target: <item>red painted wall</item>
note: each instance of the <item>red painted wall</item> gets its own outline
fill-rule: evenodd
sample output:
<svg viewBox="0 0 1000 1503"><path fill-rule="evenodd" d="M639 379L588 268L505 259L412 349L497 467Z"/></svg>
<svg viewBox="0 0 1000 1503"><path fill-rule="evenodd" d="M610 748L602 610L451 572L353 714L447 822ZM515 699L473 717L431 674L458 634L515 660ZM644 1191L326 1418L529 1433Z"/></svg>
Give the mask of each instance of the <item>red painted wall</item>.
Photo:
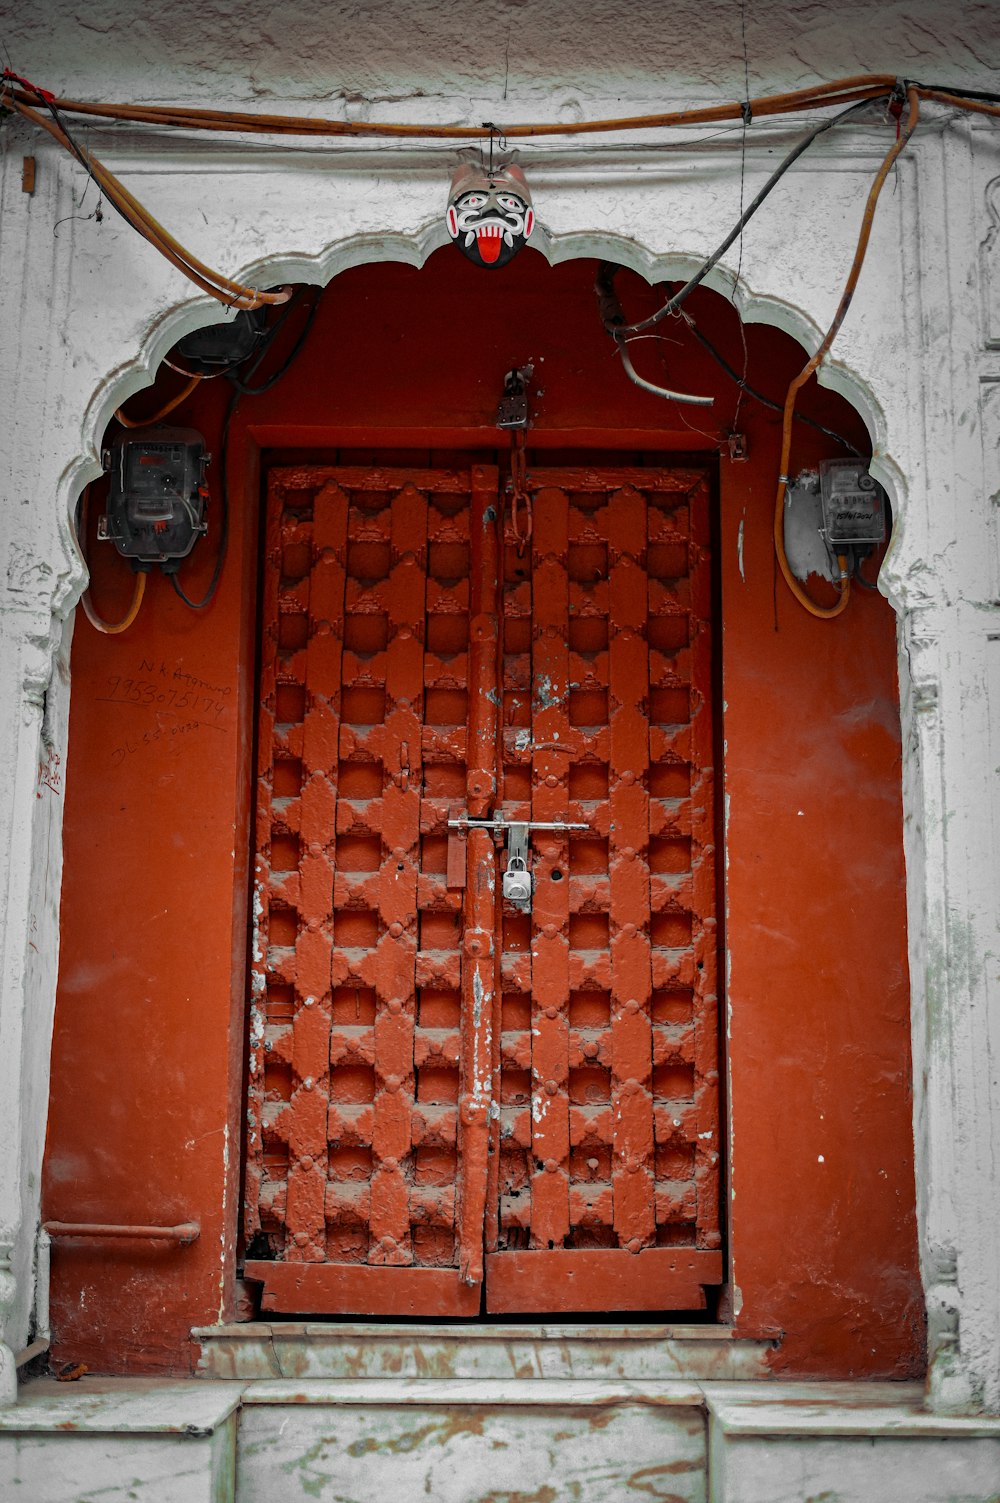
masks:
<svg viewBox="0 0 1000 1503"><path fill-rule="evenodd" d="M585 450L656 459L666 451L715 451L733 421L736 389L676 321L632 352L641 371L672 386L717 394L714 409L678 409L631 386L596 318L591 261L551 268L531 250L496 274L475 269L447 246L421 270L390 264L345 272L327 290L301 359L267 396L242 400L230 436L232 515L229 558L215 602L201 615L188 611L156 573L135 626L120 637L99 637L81 617L74 637L61 958L44 1207L48 1219L170 1223L197 1218L202 1236L187 1248L59 1242L52 1259L55 1354L108 1372L183 1371L190 1364L190 1326L232 1315L240 1150L259 463L260 451L360 458L387 451L404 463L505 448L492 423L507 368L535 363L530 452L577 457ZM862 593L834 624L811 621L775 581L769 535L779 444L779 416L744 398L739 417L750 461L720 463L719 565L724 713L731 1115L729 1238L738 1333L783 1335L773 1363L786 1374L909 1376L923 1367L922 1305L916 1257L894 617L882 598ZM778 401L803 352L775 330L747 327L750 380ZM90 542L94 603L111 619L127 605L132 577L108 546ZM700 290L687 306L735 366L744 359L736 315L724 298ZM217 454L227 382L207 382L170 420L199 426ZM801 406L862 445L864 426L838 397L808 388ZM184 587L197 598L211 572L218 528L187 565ZM839 451L825 437L799 427L792 469ZM628 314L652 311L657 295L628 273L619 284ZM180 386L166 369L156 389L131 399L128 413L141 418Z"/></svg>

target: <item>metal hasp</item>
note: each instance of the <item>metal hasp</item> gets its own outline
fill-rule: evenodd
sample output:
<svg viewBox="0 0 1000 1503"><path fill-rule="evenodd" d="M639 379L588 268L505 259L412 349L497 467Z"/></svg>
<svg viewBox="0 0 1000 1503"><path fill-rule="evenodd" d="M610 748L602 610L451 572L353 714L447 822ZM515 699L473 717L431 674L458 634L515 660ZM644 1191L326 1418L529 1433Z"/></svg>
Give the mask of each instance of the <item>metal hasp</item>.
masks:
<svg viewBox="0 0 1000 1503"><path fill-rule="evenodd" d="M497 833L507 831L507 860L502 882L502 897L523 913L531 912L534 878L527 865L529 830L536 829L548 831L575 832L586 831L590 828L588 824L562 821L505 821L502 815L492 819L477 820L466 818L449 819L449 829L490 829Z"/></svg>

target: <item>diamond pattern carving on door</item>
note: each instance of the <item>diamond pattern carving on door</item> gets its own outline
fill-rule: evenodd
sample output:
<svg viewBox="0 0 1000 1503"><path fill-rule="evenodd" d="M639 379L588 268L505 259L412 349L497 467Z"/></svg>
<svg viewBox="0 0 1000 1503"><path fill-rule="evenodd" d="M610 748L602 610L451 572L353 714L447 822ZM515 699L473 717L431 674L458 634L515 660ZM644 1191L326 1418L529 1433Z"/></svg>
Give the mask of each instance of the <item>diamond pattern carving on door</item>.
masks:
<svg viewBox="0 0 1000 1503"><path fill-rule="evenodd" d="M467 471L309 467L271 472L265 550L258 755L257 856L246 1199L247 1277L262 1280L264 1311L477 1315L485 1270L488 1310L703 1308L704 1286L720 1282L707 484L698 471L535 471L535 537L522 557L509 527L500 550L498 471L484 465ZM450 816L586 822L585 836L533 835L534 912L524 916L500 901L498 845L484 829L448 835Z"/></svg>

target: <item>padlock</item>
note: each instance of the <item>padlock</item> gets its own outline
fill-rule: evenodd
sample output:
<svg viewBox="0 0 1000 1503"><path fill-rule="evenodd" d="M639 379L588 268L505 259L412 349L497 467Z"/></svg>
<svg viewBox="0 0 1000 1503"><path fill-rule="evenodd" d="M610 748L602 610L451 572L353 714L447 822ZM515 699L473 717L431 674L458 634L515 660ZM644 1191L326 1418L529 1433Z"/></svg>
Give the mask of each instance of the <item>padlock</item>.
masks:
<svg viewBox="0 0 1000 1503"><path fill-rule="evenodd" d="M533 879L522 858L514 857L509 859L507 868L503 874L502 890L504 898L525 911L530 909L533 887Z"/></svg>

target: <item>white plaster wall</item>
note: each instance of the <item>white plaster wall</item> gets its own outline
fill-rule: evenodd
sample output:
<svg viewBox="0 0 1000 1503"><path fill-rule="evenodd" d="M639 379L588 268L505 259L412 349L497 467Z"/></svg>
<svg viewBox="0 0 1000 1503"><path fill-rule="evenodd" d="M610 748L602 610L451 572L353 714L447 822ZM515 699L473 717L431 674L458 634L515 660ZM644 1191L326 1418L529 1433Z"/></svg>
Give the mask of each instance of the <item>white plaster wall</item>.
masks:
<svg viewBox="0 0 1000 1503"><path fill-rule="evenodd" d="M938 1358L931 1388L936 1403L1000 1405L1000 1291L994 1232L1000 1221L1000 1083L997 1078L997 874L1000 869L1000 579L995 512L1000 403L1000 125L927 107L927 121L886 188L857 298L822 378L856 402L872 430L876 471L892 495L897 527L882 582L900 613L919 1211L924 1269ZM0 850L8 851L0 944L0 1310L9 1347L23 1346L30 1332L31 1268L57 951L61 795L56 758L64 758L67 684L58 662L63 623L83 583L67 519L81 485L97 471L97 444L113 408L150 378L161 356L187 329L222 315L110 213L98 224L78 167L16 121L0 137L0 311L4 333L0 410L8 415L0 519ZM121 0L84 6L50 3L12 18L2 35L15 69L71 96L220 103L392 119L564 118L664 108L679 100L744 94L740 5L523 3L369 5L362 11L295 0L272 23L259 2L237 8L181 1L160 14ZM104 129L85 138L156 214L210 264L266 285L288 279L322 282L362 259L421 259L442 241L441 200L456 153L446 147L232 141ZM741 189L740 128L677 130L662 143L632 137L525 145L543 248L551 259L605 253L653 277L686 273L719 241L797 133L793 125L755 123L750 130ZM869 182L891 136L876 117L828 136L792 170L710 281L735 295L744 317L778 323L813 350L839 299ZM993 4L788 6L745 0L751 93L874 69L1000 91ZM21 155L38 157L38 190L20 193Z"/></svg>
<svg viewBox="0 0 1000 1503"><path fill-rule="evenodd" d="M483 119L561 118L668 108L673 99L717 101L745 96L742 36L744 18L751 93L770 92L861 72L891 73L982 88L997 65L997 18L991 0L842 0L836 4L781 0L645 0L370 0L364 5L285 0L278 7L263 0L175 0L169 7L141 6L130 0L42 0L35 7L21 7L4 22L3 37L18 71L71 97L242 103L254 110L287 105L318 114L317 103L379 118Z"/></svg>

